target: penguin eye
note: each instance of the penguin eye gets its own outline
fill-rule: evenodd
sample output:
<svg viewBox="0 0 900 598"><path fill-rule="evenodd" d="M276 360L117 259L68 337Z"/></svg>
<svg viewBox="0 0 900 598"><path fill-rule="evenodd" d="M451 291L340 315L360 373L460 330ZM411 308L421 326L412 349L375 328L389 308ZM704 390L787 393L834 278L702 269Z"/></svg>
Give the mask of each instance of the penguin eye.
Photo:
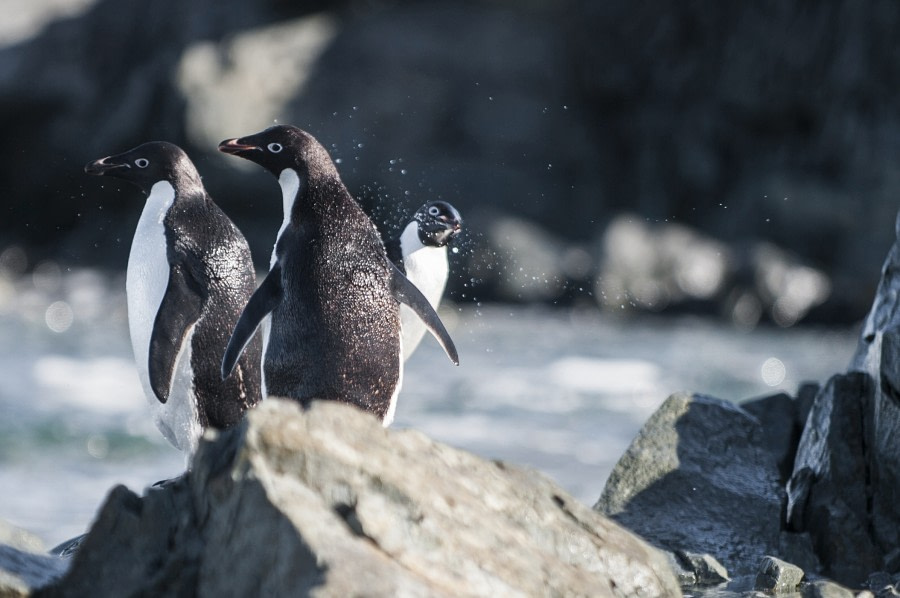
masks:
<svg viewBox="0 0 900 598"><path fill-rule="evenodd" d="M432 216L437 216L440 214L440 210L437 206L433 206L428 209L428 214Z"/></svg>
<svg viewBox="0 0 900 598"><path fill-rule="evenodd" d="M145 158L137 158L134 163L137 167L141 168L145 168L149 165L149 161Z"/></svg>
<svg viewBox="0 0 900 598"><path fill-rule="evenodd" d="M282 151L283 150L283 146L281 144L277 143L271 143L266 147L273 153L278 153Z"/></svg>

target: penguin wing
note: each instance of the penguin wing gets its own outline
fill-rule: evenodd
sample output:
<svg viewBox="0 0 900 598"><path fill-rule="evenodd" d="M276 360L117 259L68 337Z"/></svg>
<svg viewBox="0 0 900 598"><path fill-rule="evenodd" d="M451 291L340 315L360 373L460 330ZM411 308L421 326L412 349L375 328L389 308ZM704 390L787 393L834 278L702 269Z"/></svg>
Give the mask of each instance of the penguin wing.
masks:
<svg viewBox="0 0 900 598"><path fill-rule="evenodd" d="M168 399L178 355L191 328L200 318L206 297L198 291L199 285L194 281L181 263L170 264L170 272L167 287L154 322L150 340L148 366L149 378L153 392L161 403L166 403Z"/></svg>
<svg viewBox="0 0 900 598"><path fill-rule="evenodd" d="M386 252L389 259L404 275L406 274L400 239L398 238L387 241L384 243Z"/></svg>
<svg viewBox="0 0 900 598"><path fill-rule="evenodd" d="M237 362L245 347L252 337L263 318L271 312L280 302L282 297L281 266L276 262L262 283L252 295L244 309L233 331L222 360L221 373L223 380L230 376Z"/></svg>
<svg viewBox="0 0 900 598"><path fill-rule="evenodd" d="M459 365L458 353L450 336L435 310L417 287L404 276L394 264L388 260L391 266L392 279L391 284L391 290L396 300L409 306L422 320L455 365Z"/></svg>

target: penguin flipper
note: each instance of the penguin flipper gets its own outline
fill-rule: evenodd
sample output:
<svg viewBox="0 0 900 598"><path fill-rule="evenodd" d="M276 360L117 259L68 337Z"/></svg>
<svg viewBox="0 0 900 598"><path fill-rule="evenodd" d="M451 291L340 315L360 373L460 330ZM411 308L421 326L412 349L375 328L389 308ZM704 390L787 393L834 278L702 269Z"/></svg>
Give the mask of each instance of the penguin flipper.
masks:
<svg viewBox="0 0 900 598"><path fill-rule="evenodd" d="M405 265L403 262L402 250L399 238L387 241L384 243L386 252L389 259L397 268L401 273L406 274Z"/></svg>
<svg viewBox="0 0 900 598"><path fill-rule="evenodd" d="M280 302L282 297L281 272L281 266L276 262L262 283L253 294L244 308L231 336L223 357L221 367L221 375L223 380L230 376L240 356L261 322Z"/></svg>
<svg viewBox="0 0 900 598"><path fill-rule="evenodd" d="M172 264L166 290L155 318L149 346L148 370L151 387L157 399L162 403L166 403L168 399L178 355L191 328L201 316L205 297L197 291L196 284L180 264Z"/></svg>
<svg viewBox="0 0 900 598"><path fill-rule="evenodd" d="M394 264L388 260L391 265L392 278L391 283L391 290L396 300L410 307L422 320L428 329L443 348L450 359L455 365L459 365L458 354L454 343L435 310L417 287L405 277Z"/></svg>

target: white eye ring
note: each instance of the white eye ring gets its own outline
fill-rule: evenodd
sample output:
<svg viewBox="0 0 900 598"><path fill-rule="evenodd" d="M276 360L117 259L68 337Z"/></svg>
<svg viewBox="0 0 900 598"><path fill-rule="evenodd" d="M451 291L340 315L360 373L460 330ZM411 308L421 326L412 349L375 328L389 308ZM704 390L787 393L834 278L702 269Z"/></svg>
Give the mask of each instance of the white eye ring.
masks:
<svg viewBox="0 0 900 598"><path fill-rule="evenodd" d="M279 153L283 150L283 146L281 144L277 143L270 143L267 147L270 152L275 153Z"/></svg>
<svg viewBox="0 0 900 598"><path fill-rule="evenodd" d="M137 167L141 168L145 168L149 165L149 161L145 158L137 158L134 163Z"/></svg>
<svg viewBox="0 0 900 598"><path fill-rule="evenodd" d="M433 206L428 209L428 214L432 216L437 216L440 214L440 210L437 206Z"/></svg>

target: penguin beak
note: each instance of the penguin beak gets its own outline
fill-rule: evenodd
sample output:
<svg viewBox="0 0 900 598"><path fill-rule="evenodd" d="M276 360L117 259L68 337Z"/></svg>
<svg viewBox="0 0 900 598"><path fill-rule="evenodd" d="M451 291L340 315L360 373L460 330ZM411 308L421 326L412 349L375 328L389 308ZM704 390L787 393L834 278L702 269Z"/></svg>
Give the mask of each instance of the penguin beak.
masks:
<svg viewBox="0 0 900 598"><path fill-rule="evenodd" d="M426 222L422 224L422 229L430 233L436 233L441 232L454 236L461 231L461 221L455 218L446 216L441 216L438 218L430 222Z"/></svg>
<svg viewBox="0 0 900 598"><path fill-rule="evenodd" d="M106 157L91 162L86 165L84 169L86 174L95 175L104 175L112 171L119 169L130 169L130 165L126 163L112 163L107 161L111 157Z"/></svg>
<svg viewBox="0 0 900 598"><path fill-rule="evenodd" d="M218 147L219 151L229 154L240 156L243 154L262 149L257 146L245 143L242 143L242 139L234 138L232 139L227 139L221 142Z"/></svg>
<svg viewBox="0 0 900 598"><path fill-rule="evenodd" d="M458 234L461 230L461 223L460 219L443 216L441 219L452 233L452 235Z"/></svg>

